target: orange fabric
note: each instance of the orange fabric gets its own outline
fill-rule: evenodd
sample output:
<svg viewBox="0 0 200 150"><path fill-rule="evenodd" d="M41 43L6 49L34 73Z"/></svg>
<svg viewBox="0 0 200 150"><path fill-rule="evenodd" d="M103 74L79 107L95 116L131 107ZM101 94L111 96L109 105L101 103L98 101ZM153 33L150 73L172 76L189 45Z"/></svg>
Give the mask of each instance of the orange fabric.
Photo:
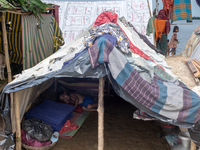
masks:
<svg viewBox="0 0 200 150"><path fill-rule="evenodd" d="M156 41L159 37L161 40L162 34L163 32L164 34L165 30L166 20L158 20L156 17L155 20L155 27L156 37Z"/></svg>

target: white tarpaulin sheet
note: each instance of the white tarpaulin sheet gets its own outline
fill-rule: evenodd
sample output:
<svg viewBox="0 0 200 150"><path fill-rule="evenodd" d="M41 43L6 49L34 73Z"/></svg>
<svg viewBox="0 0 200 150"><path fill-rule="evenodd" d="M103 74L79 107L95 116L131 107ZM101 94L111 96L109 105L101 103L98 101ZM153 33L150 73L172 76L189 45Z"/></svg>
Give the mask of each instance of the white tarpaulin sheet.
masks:
<svg viewBox="0 0 200 150"><path fill-rule="evenodd" d="M127 21L131 22L139 32L145 35L146 35L146 28L149 18L150 18L147 0L136 0L132 1L128 0L122 1L92 1L84 2L60 1L42 0L44 1L42 2L55 4L60 6L59 9L59 25L61 29L64 34L65 43L67 44L73 40L81 33L91 25L96 19L99 14L106 10L111 10L115 12L120 17L124 16L125 17ZM149 0L150 6L151 9L152 7L152 0ZM152 43L152 37L149 37L149 38Z"/></svg>

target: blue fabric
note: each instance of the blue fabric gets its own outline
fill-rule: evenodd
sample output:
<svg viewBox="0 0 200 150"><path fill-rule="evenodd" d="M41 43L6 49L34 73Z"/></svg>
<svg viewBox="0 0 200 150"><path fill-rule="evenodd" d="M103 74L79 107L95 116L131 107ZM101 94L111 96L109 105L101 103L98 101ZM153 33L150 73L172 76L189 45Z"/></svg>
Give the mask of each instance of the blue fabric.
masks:
<svg viewBox="0 0 200 150"><path fill-rule="evenodd" d="M93 104L94 103L94 99L90 96L85 96L83 100L83 104L82 102L80 105L85 107L86 109L88 104Z"/></svg>
<svg viewBox="0 0 200 150"><path fill-rule="evenodd" d="M106 40L107 42L107 39L103 37L100 37L98 40L98 45L99 53L99 57L98 61L100 64L103 63L103 56Z"/></svg>
<svg viewBox="0 0 200 150"><path fill-rule="evenodd" d="M117 42L117 39L113 36L110 34L104 34L96 38L94 42L98 39L102 37L103 37L109 40L112 45L115 46L116 46Z"/></svg>
<svg viewBox="0 0 200 150"><path fill-rule="evenodd" d="M45 123L50 125L52 127L53 131L58 131L58 133L67 120L69 120L72 116L72 111L75 109L74 106L66 104L60 103L55 102L50 100L44 100L42 103L35 107L34 107L28 111L25 115L27 119L34 118L40 119L41 120Z"/></svg>

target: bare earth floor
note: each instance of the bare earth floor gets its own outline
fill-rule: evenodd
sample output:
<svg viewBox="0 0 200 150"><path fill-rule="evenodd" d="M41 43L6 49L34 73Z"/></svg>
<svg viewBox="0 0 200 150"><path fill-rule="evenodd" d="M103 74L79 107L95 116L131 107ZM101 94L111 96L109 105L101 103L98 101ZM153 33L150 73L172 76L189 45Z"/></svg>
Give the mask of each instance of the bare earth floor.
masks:
<svg viewBox="0 0 200 150"><path fill-rule="evenodd" d="M120 98L115 96L110 98L105 98L105 119L104 126L105 150L168 150L164 138L158 138L157 135L160 131L158 127L159 124L157 122L153 121L146 122L141 120L136 120L132 118L133 113L136 108L132 105L128 103ZM72 139L66 139L60 138L56 146L50 150L97 150L98 144L98 116L97 112L92 112L88 118L77 133Z"/></svg>
<svg viewBox="0 0 200 150"><path fill-rule="evenodd" d="M191 89L195 87L196 86L198 85L196 83L191 72L186 64L182 59L188 59L188 57L184 57L177 55L174 56L170 56L166 58L168 59L166 60L168 65L172 67L172 70L171 70L177 77L178 78L184 82L187 86L187 87Z"/></svg>

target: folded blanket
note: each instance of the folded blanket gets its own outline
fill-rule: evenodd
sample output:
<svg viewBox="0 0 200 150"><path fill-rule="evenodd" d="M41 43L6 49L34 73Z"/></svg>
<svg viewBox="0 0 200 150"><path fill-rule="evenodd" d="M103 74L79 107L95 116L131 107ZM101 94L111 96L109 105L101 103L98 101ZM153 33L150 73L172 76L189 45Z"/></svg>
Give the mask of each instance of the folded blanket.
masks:
<svg viewBox="0 0 200 150"><path fill-rule="evenodd" d="M71 118L72 116L72 111L75 109L74 106L66 104L59 103L49 100L45 100L39 105L35 107L28 111L25 115L27 119L32 118L36 118L41 120L47 124L48 124L52 127L53 131L60 131L60 130L67 120Z"/></svg>

